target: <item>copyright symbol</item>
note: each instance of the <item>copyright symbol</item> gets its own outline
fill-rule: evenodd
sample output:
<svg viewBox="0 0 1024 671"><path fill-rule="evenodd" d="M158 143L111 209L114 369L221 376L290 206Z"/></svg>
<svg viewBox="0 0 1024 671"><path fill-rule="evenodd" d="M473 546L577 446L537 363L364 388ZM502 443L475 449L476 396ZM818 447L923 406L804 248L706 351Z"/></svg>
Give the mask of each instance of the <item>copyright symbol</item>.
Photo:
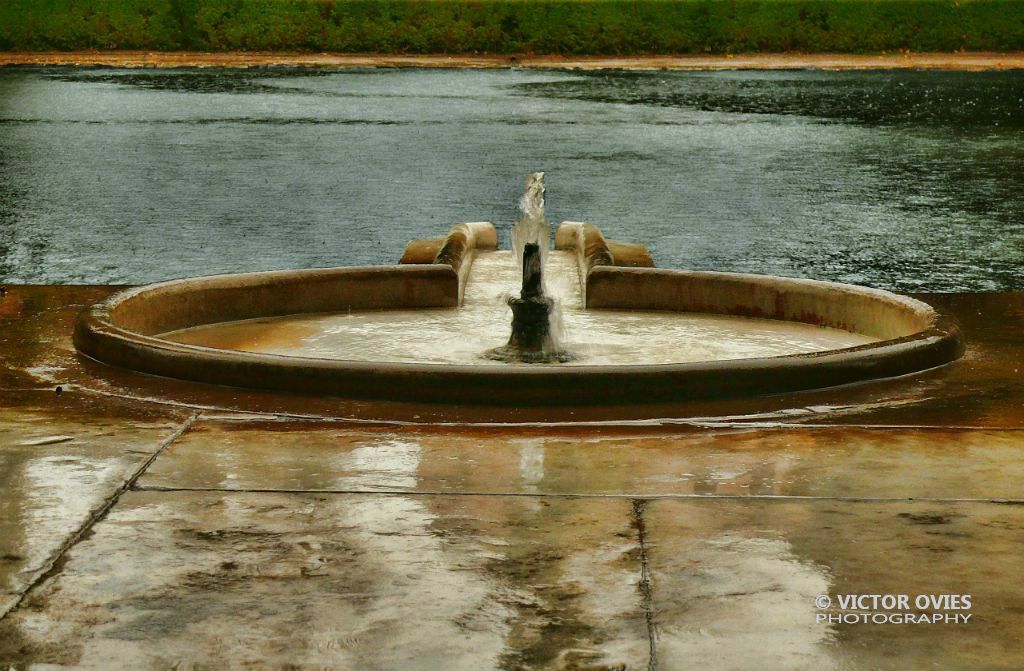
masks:
<svg viewBox="0 0 1024 671"><path fill-rule="evenodd" d="M818 595L815 599L815 606L819 609L826 609L830 607L832 602L828 595Z"/></svg>

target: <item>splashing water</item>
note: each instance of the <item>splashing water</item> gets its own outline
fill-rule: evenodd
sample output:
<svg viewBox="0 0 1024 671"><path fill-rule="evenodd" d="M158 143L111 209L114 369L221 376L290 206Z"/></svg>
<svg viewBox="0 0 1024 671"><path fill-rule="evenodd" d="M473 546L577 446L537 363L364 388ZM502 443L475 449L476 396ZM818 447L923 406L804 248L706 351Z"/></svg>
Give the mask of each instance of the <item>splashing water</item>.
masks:
<svg viewBox="0 0 1024 671"><path fill-rule="evenodd" d="M550 225L544 213L545 195L544 172L535 172L528 175L526 179L525 190L519 202L520 215L511 231L511 238L512 248L517 262L521 265L526 244L535 243L541 248L541 265L547 260L547 253L550 243Z"/></svg>

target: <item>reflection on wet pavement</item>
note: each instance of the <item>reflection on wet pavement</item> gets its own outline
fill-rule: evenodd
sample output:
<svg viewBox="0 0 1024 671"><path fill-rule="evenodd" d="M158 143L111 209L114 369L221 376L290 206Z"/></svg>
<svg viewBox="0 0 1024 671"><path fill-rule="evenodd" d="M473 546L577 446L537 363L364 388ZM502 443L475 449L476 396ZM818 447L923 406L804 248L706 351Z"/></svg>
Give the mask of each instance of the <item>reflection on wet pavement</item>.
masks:
<svg viewBox="0 0 1024 671"><path fill-rule="evenodd" d="M377 491L576 494L646 497L663 495L840 497L845 498L1017 498L1024 475L1024 432L927 429L870 429L846 427L708 430L654 435L521 437L514 434L496 435L461 433L354 431L323 423L220 422L200 421L157 460L138 483L147 488L266 489L309 491Z"/></svg>
<svg viewBox="0 0 1024 671"><path fill-rule="evenodd" d="M0 394L0 616L17 601L19 596L47 566L65 542L161 444L186 417L181 411L155 411L140 404L108 403L106 416L94 414L66 398L58 401L49 392L22 394Z"/></svg>
<svg viewBox="0 0 1024 671"><path fill-rule="evenodd" d="M327 668L580 669L647 668L653 650L657 669L690 669L696 659L707 669L1015 668L1024 599L1019 593L1018 557L1024 548L1024 510L990 504L655 500L640 504L622 499L187 492L129 492L94 534L73 549L59 575L31 594L24 606L0 623L0 659L76 665L85 668L190 668L228 659L238 666L286 664ZM904 626L832 625L816 621L815 596L846 593L972 594L972 620L969 624Z"/></svg>
<svg viewBox="0 0 1024 671"><path fill-rule="evenodd" d="M74 361L74 348L71 338L74 320L84 307L109 296L113 288L103 287L50 286L46 287L6 287L7 291L0 293L0 389L31 387L52 387L64 379Z"/></svg>
<svg viewBox="0 0 1024 671"><path fill-rule="evenodd" d="M482 500L461 497L315 496L193 493L179 494L131 493L75 553L58 579L36 593L22 611L0 624L0 658L108 668L189 667L226 659L241 667L251 664L363 669L443 668L473 670L491 668L639 667L646 663L647 634L636 586L638 561L628 501L541 501L505 497Z"/></svg>
<svg viewBox="0 0 1024 671"><path fill-rule="evenodd" d="M1019 506L965 504L793 502L770 501L714 502L652 501L646 513L659 638L659 668L681 669L694 659L712 658L719 650L728 653L705 668L720 669L1011 669L1020 667L1019 639L1024 633L1024 597L1013 584L1020 580L1019 558L1024 548L1024 510ZM817 623L814 598L820 594L971 594L973 619L967 624L903 625Z"/></svg>

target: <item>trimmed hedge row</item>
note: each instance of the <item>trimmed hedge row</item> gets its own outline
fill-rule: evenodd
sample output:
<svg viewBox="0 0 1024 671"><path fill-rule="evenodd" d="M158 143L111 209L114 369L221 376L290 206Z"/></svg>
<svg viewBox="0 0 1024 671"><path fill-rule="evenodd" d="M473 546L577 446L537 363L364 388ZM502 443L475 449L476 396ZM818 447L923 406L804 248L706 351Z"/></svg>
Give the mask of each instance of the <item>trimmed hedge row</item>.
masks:
<svg viewBox="0 0 1024 671"><path fill-rule="evenodd" d="M153 50L280 50L400 53L659 54L802 51L817 52L940 51L971 50L1008 51L1024 49L1024 0L379 0L1 0L0 5L0 50L148 49Z"/></svg>

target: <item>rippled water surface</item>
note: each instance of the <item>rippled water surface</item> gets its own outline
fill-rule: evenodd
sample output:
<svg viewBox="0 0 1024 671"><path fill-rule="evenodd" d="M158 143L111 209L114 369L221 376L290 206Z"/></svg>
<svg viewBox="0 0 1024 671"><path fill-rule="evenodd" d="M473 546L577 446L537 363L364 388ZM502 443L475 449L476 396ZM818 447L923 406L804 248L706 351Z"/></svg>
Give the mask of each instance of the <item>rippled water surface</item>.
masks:
<svg viewBox="0 0 1024 671"><path fill-rule="evenodd" d="M437 235L459 220L492 220L507 234L526 172L546 170L550 219L592 220L612 238L647 244L659 265L767 273L845 281L902 291L1024 289L1024 73L825 72L591 73L556 71L309 70L295 69L201 70L19 69L0 69L0 279L10 282L138 283L183 276L246 270L395 262L409 237Z"/></svg>

